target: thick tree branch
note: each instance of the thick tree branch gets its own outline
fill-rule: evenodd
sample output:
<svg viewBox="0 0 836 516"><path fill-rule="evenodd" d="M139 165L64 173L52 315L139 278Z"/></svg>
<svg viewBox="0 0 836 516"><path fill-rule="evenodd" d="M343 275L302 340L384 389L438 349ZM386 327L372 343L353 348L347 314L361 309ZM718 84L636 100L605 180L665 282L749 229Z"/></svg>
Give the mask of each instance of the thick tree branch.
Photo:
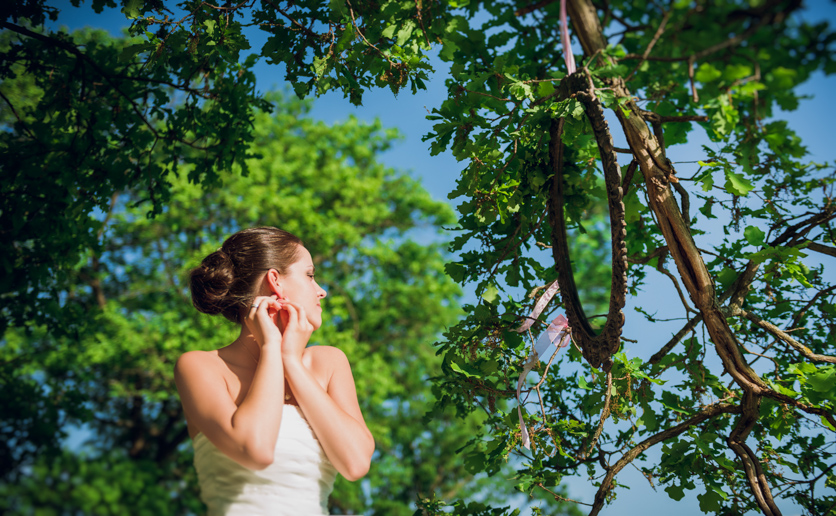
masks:
<svg viewBox="0 0 836 516"><path fill-rule="evenodd" d="M747 420L759 417L759 400L764 395L776 395L747 363L717 297L713 280L694 241L689 225L684 219L670 188L671 174L661 142L650 131L639 107L622 79L613 78L608 83L616 97L629 99L624 106L632 115L626 116L620 109L615 111L630 147L644 176L649 206L665 239L669 251L675 262L684 285L702 317L716 351L725 369L744 392L747 401L738 408ZM587 56L601 55L606 45L595 10L589 0L574 0L568 3L573 26ZM743 41L755 27L765 24L767 16L751 28L722 43L695 54L699 57ZM759 483L755 494L762 511L775 514L767 483ZM612 480L615 468L609 471L596 497L596 506L591 516L600 510ZM685 60L693 60L694 56L685 56Z"/></svg>
<svg viewBox="0 0 836 516"><path fill-rule="evenodd" d="M836 248L829 246L822 245L808 240L807 243L807 249L834 257L836 257Z"/></svg>
<svg viewBox="0 0 836 516"><path fill-rule="evenodd" d="M741 405L743 409L734 428L728 438L727 443L742 462L745 474L758 505L766 516L780 516L781 512L777 507L772 497L770 489L761 465L760 460L751 448L745 442L749 434L756 424L759 417L760 396L754 394L750 391L745 391Z"/></svg>

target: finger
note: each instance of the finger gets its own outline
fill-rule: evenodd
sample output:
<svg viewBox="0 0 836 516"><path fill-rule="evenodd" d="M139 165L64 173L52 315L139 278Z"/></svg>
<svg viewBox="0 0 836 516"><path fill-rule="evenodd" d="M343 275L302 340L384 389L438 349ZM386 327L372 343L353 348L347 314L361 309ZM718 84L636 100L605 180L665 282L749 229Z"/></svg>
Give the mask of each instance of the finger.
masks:
<svg viewBox="0 0 836 516"><path fill-rule="evenodd" d="M308 321L304 307L300 305L298 308L297 315L298 319L298 323L301 327L305 327L305 326Z"/></svg>
<svg viewBox="0 0 836 516"><path fill-rule="evenodd" d="M284 308L288 315L288 319L286 324L294 323L298 324L298 309L296 305L289 302L284 303Z"/></svg>
<svg viewBox="0 0 836 516"><path fill-rule="evenodd" d="M277 312L282 306L274 300L268 297L265 297L260 300L256 312L256 316L260 319L264 320L265 324L267 320L273 322L273 317L270 311L272 310Z"/></svg>
<svg viewBox="0 0 836 516"><path fill-rule="evenodd" d="M256 313L259 306L259 303L258 298L254 298L248 309L247 313L247 317L251 319L255 317L255 313Z"/></svg>
<svg viewBox="0 0 836 516"><path fill-rule="evenodd" d="M263 297L259 296L254 298L253 299L248 310L248 314L254 317L258 310L264 302Z"/></svg>
<svg viewBox="0 0 836 516"><path fill-rule="evenodd" d="M258 296L253 299L253 301L248 311L248 318L252 320L256 319L261 314L267 314L267 309L272 305L271 298L264 296Z"/></svg>

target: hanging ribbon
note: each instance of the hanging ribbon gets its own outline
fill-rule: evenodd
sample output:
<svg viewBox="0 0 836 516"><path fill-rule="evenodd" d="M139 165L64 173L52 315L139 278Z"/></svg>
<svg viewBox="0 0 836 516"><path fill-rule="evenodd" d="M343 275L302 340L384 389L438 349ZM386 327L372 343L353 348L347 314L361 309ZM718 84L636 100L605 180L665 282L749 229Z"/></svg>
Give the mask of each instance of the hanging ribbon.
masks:
<svg viewBox="0 0 836 516"><path fill-rule="evenodd" d="M564 59L567 69L567 73L572 75L576 70L576 66L573 54L572 53L567 21L566 6L566 0L561 0L560 16L561 38L563 47Z"/></svg>
<svg viewBox="0 0 836 516"><path fill-rule="evenodd" d="M559 287L557 280L556 280L547 287L545 291L537 301L533 310L520 327L513 331L520 333L526 332L538 318L549 302L558 291Z"/></svg>
<svg viewBox="0 0 836 516"><path fill-rule="evenodd" d="M551 356L550 349L553 345L558 349L566 347L570 341L571 331L565 316L561 314L556 317L549 325L546 331L538 340L535 349L541 359L545 360Z"/></svg>
<svg viewBox="0 0 836 516"><path fill-rule="evenodd" d="M518 380L517 390L518 412L523 448L530 449L530 440L528 431L523 418L521 407L521 391L527 375L539 361L541 357L552 356L547 353L552 345L556 346L555 352L560 349L567 346L571 338L571 329L565 316L559 314L549 325L544 333L535 344L532 353L528 356ZM566 11L566 0L561 0L560 19L561 40L563 48L564 59L568 74L572 74L577 70L571 48ZM538 300L532 313L515 331L519 333L527 331L533 324L559 289L557 281L554 281Z"/></svg>
<svg viewBox="0 0 836 516"><path fill-rule="evenodd" d="M517 388L518 414L523 448L530 449L530 443L529 434L523 418L521 407L522 403L521 398L521 391L527 375L540 359L545 359L552 355L546 353L553 345L557 347L553 353L562 348L567 346L571 338L571 329L565 316L559 314L550 324L547 329L539 339L532 353L527 359L522 372L519 377Z"/></svg>
<svg viewBox="0 0 836 516"><path fill-rule="evenodd" d="M554 345L559 349L567 346L571 336L571 329L565 316L559 314L550 324L534 346L532 353L528 356L518 380L517 390L516 394L518 403L518 414L523 448L530 449L530 440L528 431L523 418L521 407L521 391L528 373L539 361L541 357L545 358L550 347ZM554 281L538 300L531 314L516 331L521 333L529 329L536 320L559 289L557 281Z"/></svg>

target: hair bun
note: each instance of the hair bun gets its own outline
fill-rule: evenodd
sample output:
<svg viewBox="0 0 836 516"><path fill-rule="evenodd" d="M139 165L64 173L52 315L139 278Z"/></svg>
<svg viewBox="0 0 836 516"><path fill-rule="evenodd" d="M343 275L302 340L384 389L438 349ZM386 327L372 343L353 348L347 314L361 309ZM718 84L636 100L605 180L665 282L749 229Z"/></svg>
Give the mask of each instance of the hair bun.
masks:
<svg viewBox="0 0 836 516"><path fill-rule="evenodd" d="M193 304L198 311L212 315L223 313L229 306L228 293L235 279L234 264L230 256L220 248L206 257L197 268L193 269L190 275L190 284Z"/></svg>
<svg viewBox="0 0 836 516"><path fill-rule="evenodd" d="M239 231L225 240L222 248L208 255L197 268L190 272L190 282L193 305L201 312L212 315L221 314L232 322L241 323L242 314L252 303L253 298L259 293L265 273L270 269L275 269L281 274L286 274L289 268L298 258L299 250L303 245L302 241L294 235L276 227L257 227Z"/></svg>

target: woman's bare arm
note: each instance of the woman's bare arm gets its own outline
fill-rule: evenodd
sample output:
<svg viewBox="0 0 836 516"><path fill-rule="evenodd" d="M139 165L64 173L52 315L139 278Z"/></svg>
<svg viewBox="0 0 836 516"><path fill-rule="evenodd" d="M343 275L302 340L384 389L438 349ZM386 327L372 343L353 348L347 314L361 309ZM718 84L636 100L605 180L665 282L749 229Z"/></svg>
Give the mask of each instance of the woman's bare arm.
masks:
<svg viewBox="0 0 836 516"><path fill-rule="evenodd" d="M175 380L185 412L191 424L201 432L226 455L246 467L253 469L263 469L272 463L282 417L284 390L284 364L281 350L283 337L276 324L276 314L281 305L272 297L258 297L259 307L248 312L246 323L261 346L261 353L250 388L241 404L237 406L228 391L217 359L208 353L197 351L188 352L181 356L175 367ZM285 333L294 340L303 339L306 343L310 333L298 335L300 329L288 327Z"/></svg>
<svg viewBox="0 0 836 516"><path fill-rule="evenodd" d="M327 346L318 346L309 350L315 354L315 364L310 365L319 370L323 368L330 372L326 389L321 386L312 370L299 357L284 355L285 372L293 393L326 454L339 473L352 482L361 478L368 472L375 445L373 437L366 425L358 403L355 385L349 362L344 353L339 349Z"/></svg>

